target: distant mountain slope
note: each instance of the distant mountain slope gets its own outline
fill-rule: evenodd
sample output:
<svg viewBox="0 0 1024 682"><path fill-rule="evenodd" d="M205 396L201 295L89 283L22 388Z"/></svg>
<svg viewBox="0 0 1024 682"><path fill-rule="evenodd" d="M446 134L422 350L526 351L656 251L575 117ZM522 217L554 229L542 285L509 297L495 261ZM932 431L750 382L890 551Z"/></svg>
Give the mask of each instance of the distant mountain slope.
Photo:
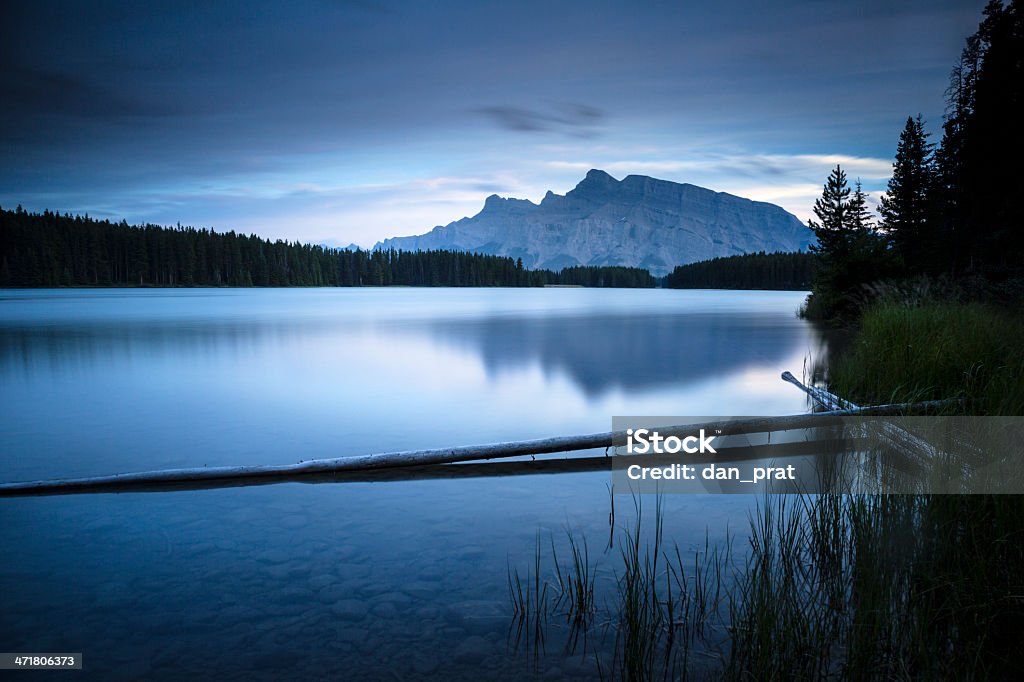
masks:
<svg viewBox="0 0 1024 682"><path fill-rule="evenodd" d="M521 258L527 268L559 269L576 265L615 265L648 268L655 276L665 275L678 265L724 256L756 252L793 251L806 249L814 234L794 216L774 204L757 202L691 185L631 174L619 182L602 170L591 170L575 188L562 197L549 191L539 205L527 200L489 196L479 214L437 227L424 235L391 238L377 244L375 249L417 250L450 249Z"/></svg>

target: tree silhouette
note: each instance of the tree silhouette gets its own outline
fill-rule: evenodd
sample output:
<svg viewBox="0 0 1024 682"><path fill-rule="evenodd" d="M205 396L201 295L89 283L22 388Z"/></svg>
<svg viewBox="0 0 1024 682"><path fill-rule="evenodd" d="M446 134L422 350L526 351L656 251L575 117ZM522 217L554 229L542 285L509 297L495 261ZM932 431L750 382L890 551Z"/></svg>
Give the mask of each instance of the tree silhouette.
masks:
<svg viewBox="0 0 1024 682"><path fill-rule="evenodd" d="M929 238L935 237L936 224L935 195L939 186L938 173L933 156L934 146L926 140L929 135L924 129L922 118L919 114L916 119L909 116L900 136L887 193L881 200L882 227L894 244L897 253L909 271L933 271L940 267L929 247Z"/></svg>
<svg viewBox="0 0 1024 682"><path fill-rule="evenodd" d="M822 195L815 203L814 212L820 222L812 220L808 222L818 241L810 249L817 259L812 296L807 309L809 316L827 319L848 317L858 310L863 301L862 290L865 285L892 274L891 257L884 238L875 231L866 196L859 180L851 194L845 173L838 164L824 183Z"/></svg>
<svg viewBox="0 0 1024 682"><path fill-rule="evenodd" d="M580 266L557 272L525 269L520 259L481 254L447 251L402 252L337 250L298 243L188 227L166 228L153 225L138 226L54 213L32 214L20 209L0 212L0 286L392 286L542 286L546 284L569 284L597 287L655 287L656 281L647 270L638 268Z"/></svg>

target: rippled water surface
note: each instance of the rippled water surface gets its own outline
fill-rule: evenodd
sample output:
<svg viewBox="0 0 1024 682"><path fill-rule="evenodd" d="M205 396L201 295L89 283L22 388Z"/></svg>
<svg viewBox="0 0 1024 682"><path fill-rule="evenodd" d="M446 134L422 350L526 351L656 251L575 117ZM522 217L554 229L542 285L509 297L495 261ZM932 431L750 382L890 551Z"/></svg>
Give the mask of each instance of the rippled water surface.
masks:
<svg viewBox="0 0 1024 682"><path fill-rule="evenodd" d="M769 415L807 411L803 395L777 378L783 369L799 372L820 341L794 313L804 294L784 292L558 289L390 289L0 291L0 471L5 482L190 466L277 463L348 455L607 431L613 415ZM537 535L563 537L566 526L588 538L601 585L613 584L614 550L604 550L609 534L610 476L606 471L542 475L256 486L188 491L0 499L0 651L83 652L87 679L279 678L285 676L350 679L594 677L592 653L567 654L553 639L538 658L511 640L507 571L531 563ZM746 525L747 496L675 495L666 500L665 533L684 549Z"/></svg>

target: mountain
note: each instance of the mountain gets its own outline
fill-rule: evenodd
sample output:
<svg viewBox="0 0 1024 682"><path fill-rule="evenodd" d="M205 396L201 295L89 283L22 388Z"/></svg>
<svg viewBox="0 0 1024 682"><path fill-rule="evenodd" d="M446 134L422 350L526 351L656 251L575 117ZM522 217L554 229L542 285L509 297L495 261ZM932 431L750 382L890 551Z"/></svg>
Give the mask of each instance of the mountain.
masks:
<svg viewBox="0 0 1024 682"><path fill-rule="evenodd" d="M795 217L780 207L698 187L632 174L620 181L596 168L564 196L548 192L539 205L527 200L489 196L479 214L440 226L423 235L390 238L378 243L374 249L419 250L440 249L459 250L521 258L526 267L557 270L574 265L614 265L643 267L657 276L669 273L675 266L717 257L764 251L793 251L806 249L814 234Z"/></svg>
<svg viewBox="0 0 1024 682"><path fill-rule="evenodd" d="M326 241L322 241L317 244L327 250L352 251L364 250L360 246L354 243L350 243L346 246L342 246L339 241L331 240Z"/></svg>

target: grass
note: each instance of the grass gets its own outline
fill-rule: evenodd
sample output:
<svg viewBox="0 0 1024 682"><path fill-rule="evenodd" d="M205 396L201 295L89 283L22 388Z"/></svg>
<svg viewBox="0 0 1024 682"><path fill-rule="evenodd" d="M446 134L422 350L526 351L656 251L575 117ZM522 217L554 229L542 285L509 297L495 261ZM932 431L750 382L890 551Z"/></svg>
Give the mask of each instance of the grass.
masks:
<svg viewBox="0 0 1024 682"><path fill-rule="evenodd" d="M752 553L734 592L731 619L734 636L726 679L1005 679L1022 664L1024 609L1024 536L1024 507L1016 500L1010 505L996 497L928 496L821 496L803 499L802 507L787 506L787 497L764 501L752 526Z"/></svg>
<svg viewBox="0 0 1024 682"><path fill-rule="evenodd" d="M785 500L766 500L752 529L751 563L738 584L737 609L731 617L736 628L729 677L785 678L787 669L799 671L799 677L855 679L1000 679L1013 677L1024 663L1024 498L1011 495L975 495L851 496L831 495L815 497L803 510L785 509ZM920 299L911 301L884 300L864 311L851 346L828 366L831 391L861 404L964 397L959 413L983 415L1024 415L1024 318L1014 311L985 304Z"/></svg>
<svg viewBox="0 0 1024 682"><path fill-rule="evenodd" d="M819 496L802 515L775 522L774 537L759 540L765 549L773 543L790 554L771 567L771 550L754 548L764 563L750 566L748 581L774 581L782 575L805 575L798 612L812 615L810 627L799 626L801 615L789 614L774 625L775 639L797 644L791 654L801 661L818 660L818 667L805 673L849 679L1000 679L1014 676L1024 660L1024 498L1012 495L830 496ZM1024 415L1024 317L1014 310L976 302L952 302L923 296L886 299L864 310L851 345L828 365L831 392L863 404L963 397L963 405L950 410L969 415ZM735 671L755 671L760 678L778 672L777 661L756 660L740 640ZM765 616L753 616L749 610L738 615L763 623Z"/></svg>
<svg viewBox="0 0 1024 682"><path fill-rule="evenodd" d="M1024 415L1024 317L1009 310L979 303L926 302L910 305L889 301L865 310L853 342L845 354L830 363L829 382L834 392L858 403L907 402L932 399L963 398L967 400L965 414L990 415Z"/></svg>
<svg viewBox="0 0 1024 682"><path fill-rule="evenodd" d="M545 640L545 629L549 612L548 591L548 582L542 579L542 557L540 533L537 533L535 546L533 572L527 571L525 578L521 576L518 570L509 565L508 572L508 585L509 597L513 607L513 619L509 633L511 639L512 631L515 631L514 644L517 649L523 643L528 651L532 651L535 664L539 662L539 657L544 648Z"/></svg>
<svg viewBox="0 0 1024 682"><path fill-rule="evenodd" d="M1024 507L1016 498L973 496L858 496L833 494L765 497L750 517L749 548L738 563L731 541L715 547L706 536L704 548L687 562L677 545L667 546L660 497L652 520L645 520L638 501L636 521L623 529L619 551L605 555L620 563L610 601L599 609L592 580L574 576L593 576L596 569L574 537L578 551L569 566L561 566L553 549L552 584L566 586L564 596L549 602L538 541L532 567L523 580L510 569L510 591L521 629L528 631L527 648L536 657L544 642L550 613L563 613L575 632L603 623L611 632L612 645L601 650L596 673L603 679L637 680L720 677L725 680L852 679L1005 679L1024 664ZM572 606L574 600L594 607L581 613ZM575 585L586 585L582 597L574 597Z"/></svg>
<svg viewBox="0 0 1024 682"><path fill-rule="evenodd" d="M636 522L632 529L626 529L620 551L623 562L623 571L618 581L619 591L618 626L616 630L616 656L612 666L624 679L643 679L648 672L655 669L656 658L665 630L665 624L671 622L671 612L667 607L671 599L664 604L659 596L659 561L663 539L663 515L660 496L658 496L654 522L654 536L650 547L643 539L641 498L634 497Z"/></svg>
<svg viewBox="0 0 1024 682"><path fill-rule="evenodd" d="M558 596L555 602L556 607L565 605L565 614L568 621L577 628L584 629L589 626L595 612L595 574L592 568L586 538L578 542L570 527L566 531L570 549L571 561L570 566L564 569L558 559L557 552L553 538L551 543L552 557L556 573Z"/></svg>
<svg viewBox="0 0 1024 682"><path fill-rule="evenodd" d="M860 495L832 494L764 497L750 516L749 546L738 564L731 541L696 552L691 565L666 539L661 497L657 498L652 527L645 534L641 501L634 497L635 521L624 528L616 556L610 542L605 554L620 563L605 621L614 630L614 644L599 662L599 676L627 680L719 677L724 680L778 680L801 679L883 680L1014 679L1024 667L1024 497L1009 495ZM847 353L830 364L830 389L861 404L961 397L965 414L1020 415L1024 406L1024 321L1010 311L974 303L917 302L906 306L891 301L869 308ZM595 619L594 573L585 544L570 534L571 566L556 569L556 581L572 622L590 625ZM512 588L519 574L509 573L513 601L535 609L544 601L537 550L532 597Z"/></svg>
<svg viewBox="0 0 1024 682"><path fill-rule="evenodd" d="M901 662L901 668L920 672L919 677L956 677L986 679L1012 676L1024 662L1024 513L1024 498L1013 495L983 496L934 495L860 501L855 519L857 558L865 563L860 575L884 577L899 588L889 601L898 601L900 609L874 626L888 636L896 653L884 657L869 644L874 640L864 636L854 657L868 661L887 658ZM908 305L888 301L866 311L851 351L834 364L830 380L834 390L866 400L965 397L964 415L1024 415L1024 316L1014 310L984 304L926 301ZM890 556L888 564L878 565L884 556Z"/></svg>
<svg viewBox="0 0 1024 682"><path fill-rule="evenodd" d="M586 642L588 630L596 628L610 632L611 645L604 660L598 659L598 676L626 680L685 677L691 667L689 653L694 643L702 640L709 622L720 615L731 545L717 547L706 536L703 551L696 551L692 561L685 560L677 544L669 548L665 542L662 496L656 498L653 518L646 519L641 497L633 497L635 517L621 529L617 551L609 546L603 556L616 562L612 602L600 609L596 595L597 563L590 560L585 538L578 538L570 529L566 531L570 562L563 564L552 536L550 579L539 579L546 561L542 560L537 542L532 569L523 575L510 565L508 585L517 632L516 646L520 645L519 631L531 631L526 648L536 653L536 642L543 644L551 616L562 615L570 627L566 653L574 653L581 631ZM558 595L553 601L546 598L548 584ZM606 618L596 619L601 612Z"/></svg>

